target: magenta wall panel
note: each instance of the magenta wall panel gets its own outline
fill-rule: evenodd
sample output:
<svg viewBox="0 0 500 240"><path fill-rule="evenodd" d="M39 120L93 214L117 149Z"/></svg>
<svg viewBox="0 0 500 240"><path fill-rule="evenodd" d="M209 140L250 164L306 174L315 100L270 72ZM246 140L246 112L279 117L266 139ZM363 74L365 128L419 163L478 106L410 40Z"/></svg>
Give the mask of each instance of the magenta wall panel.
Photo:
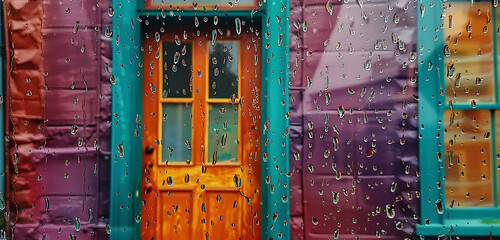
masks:
<svg viewBox="0 0 500 240"><path fill-rule="evenodd" d="M104 26L111 26L111 19L107 12L110 6L108 0L74 1L29 1L9 0L2 3L7 17L8 52L13 54L12 69L8 83L9 97L6 102L10 106L12 119L9 123L9 137L16 141L9 141L10 154L19 154L19 165L9 164L8 190L10 194L9 209L16 205L17 211L11 211L10 231L16 239L40 239L45 235L45 239L69 239L71 233L79 239L108 239L105 229L109 214L109 162L111 87L109 79L111 48L111 38L104 36ZM82 225L81 231L76 231L73 222L75 217L80 217ZM89 222L89 208L95 214ZM47 211L46 200L50 203Z"/></svg>
<svg viewBox="0 0 500 240"><path fill-rule="evenodd" d="M419 200L415 197L418 190L418 180L415 173L418 167L417 154L416 83L414 78L416 63L414 56L416 41L416 21L414 3L410 1L363 1L362 7L355 1L331 1L333 6L331 14L326 11L326 1L305 0L291 2L290 99L290 166L298 169L297 165L302 164L302 171L294 172L294 178L302 177L303 205L291 201L292 239L334 239L334 233L338 230L340 239L417 239L414 228L419 212ZM394 205L397 214L390 219L384 211L386 203ZM291 186L291 195L297 200L298 187ZM338 203L333 203L333 193L339 193ZM393 16L397 13L401 19L397 24L393 20ZM400 44L393 43L393 35L400 40ZM337 170L343 176L337 179ZM300 184L291 179L291 184ZM300 134L303 141L297 141ZM335 163L336 171L331 167ZM298 228L299 221L303 227Z"/></svg>

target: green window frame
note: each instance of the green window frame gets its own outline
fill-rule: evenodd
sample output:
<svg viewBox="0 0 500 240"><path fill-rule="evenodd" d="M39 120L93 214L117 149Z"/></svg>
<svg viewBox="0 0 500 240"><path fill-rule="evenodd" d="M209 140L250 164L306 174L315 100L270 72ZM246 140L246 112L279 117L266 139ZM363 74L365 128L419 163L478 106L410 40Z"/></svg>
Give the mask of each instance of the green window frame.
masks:
<svg viewBox="0 0 500 240"><path fill-rule="evenodd" d="M491 114L491 131L492 135L491 160L493 190L493 207L472 207L450 208L445 199L445 174L446 166L445 161L444 138L445 121L443 111L452 109L457 110L489 110L493 113L500 108L498 85L500 85L498 74L498 56L497 43L499 36L497 32L497 7L492 7L493 71L495 84L494 97L495 101L491 103L479 103L473 108L470 103L456 103L450 106L446 99L446 89L444 80L446 73L444 50L446 42L443 22L443 5L452 2L427 0L421 0L417 3L418 57L418 96L419 102L418 109L419 131L420 199L421 204L420 224L416 226L417 235L424 236L474 236L479 237L500 236L500 208L498 204L498 176L497 155L495 138L496 126L495 114ZM441 211L437 211L439 207L443 207Z"/></svg>

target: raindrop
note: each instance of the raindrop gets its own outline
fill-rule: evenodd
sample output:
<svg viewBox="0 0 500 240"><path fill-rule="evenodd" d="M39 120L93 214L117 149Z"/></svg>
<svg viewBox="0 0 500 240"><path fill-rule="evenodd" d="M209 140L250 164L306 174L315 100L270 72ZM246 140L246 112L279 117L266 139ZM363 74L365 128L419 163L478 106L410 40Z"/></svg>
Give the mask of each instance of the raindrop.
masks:
<svg viewBox="0 0 500 240"><path fill-rule="evenodd" d="M438 214L443 214L443 210L442 203L441 199L439 199L435 201L435 206Z"/></svg>
<svg viewBox="0 0 500 240"><path fill-rule="evenodd" d="M174 56L172 57L174 57L173 60L174 64L177 64L179 61L181 54L179 52L175 52Z"/></svg>
<svg viewBox="0 0 500 240"><path fill-rule="evenodd" d="M450 46L446 45L444 47L444 54L446 57L450 57L451 54L450 51L449 47Z"/></svg>
<svg viewBox="0 0 500 240"><path fill-rule="evenodd" d="M109 7L108 12L109 17L113 17L114 13L114 9L111 7Z"/></svg>
<svg viewBox="0 0 500 240"><path fill-rule="evenodd" d="M395 13L393 18L393 22L396 24L398 24L400 20L399 14L397 13Z"/></svg>
<svg viewBox="0 0 500 240"><path fill-rule="evenodd" d="M372 66L371 61L372 60L367 60L366 62L365 60L364 66L365 70L370 70Z"/></svg>
<svg viewBox="0 0 500 240"><path fill-rule="evenodd" d="M158 43L160 40L160 34L161 33L157 32L155 34L155 41Z"/></svg>
<svg viewBox="0 0 500 240"><path fill-rule="evenodd" d="M217 30L214 29L212 32L212 37L211 42L212 46L214 46L216 42L217 36Z"/></svg>
<svg viewBox="0 0 500 240"><path fill-rule="evenodd" d="M79 27L79 21L76 21L72 31L75 35L78 31Z"/></svg>
<svg viewBox="0 0 500 240"><path fill-rule="evenodd" d="M233 182L236 188L237 187L241 187L241 179L235 174L233 178Z"/></svg>
<svg viewBox="0 0 500 240"><path fill-rule="evenodd" d="M181 45L181 41L178 35L175 35L174 40L176 44L176 45L180 46Z"/></svg>
<svg viewBox="0 0 500 240"><path fill-rule="evenodd" d="M50 205L50 202L48 198L45 198L45 212L48 213Z"/></svg>
<svg viewBox="0 0 500 240"><path fill-rule="evenodd" d="M236 18L235 21L235 25L237 34L240 35L241 33L241 22L240 18Z"/></svg>
<svg viewBox="0 0 500 240"><path fill-rule="evenodd" d="M331 2L330 1L330 0L326 3L326 10L331 16L333 13L333 6Z"/></svg>
<svg viewBox="0 0 500 240"><path fill-rule="evenodd" d="M81 226L80 219L79 217L75 217L74 220L74 226L76 231L80 231L81 230Z"/></svg>
<svg viewBox="0 0 500 240"><path fill-rule="evenodd" d="M390 191L393 192L395 192L397 187L397 183L396 182L392 182Z"/></svg>
<svg viewBox="0 0 500 240"><path fill-rule="evenodd" d="M73 123L71 130L71 134L74 135L77 133L78 129L78 125L74 124Z"/></svg>
<svg viewBox="0 0 500 240"><path fill-rule="evenodd" d="M328 105L329 105L331 101L331 97L330 93L326 93L325 96L325 104Z"/></svg>
<svg viewBox="0 0 500 240"><path fill-rule="evenodd" d="M319 224L319 221L314 217L312 217L312 224L316 226L317 225Z"/></svg>
<svg viewBox="0 0 500 240"><path fill-rule="evenodd" d="M394 205L390 204L387 204L385 208L386 213L388 218L391 219L393 219L395 216L395 209Z"/></svg>
<svg viewBox="0 0 500 240"><path fill-rule="evenodd" d="M107 223L105 229L106 229L106 233L109 235L111 232L111 228L109 223Z"/></svg>
<svg viewBox="0 0 500 240"><path fill-rule="evenodd" d="M199 20L197 16L196 15L194 21L195 27L198 27L199 25Z"/></svg>
<svg viewBox="0 0 500 240"><path fill-rule="evenodd" d="M89 207L88 208L88 213L89 217L88 222L90 223L92 220L94 215L94 211Z"/></svg>
<svg viewBox="0 0 500 240"><path fill-rule="evenodd" d="M168 176L167 179L167 184L168 186L172 186L173 184L173 180L171 176Z"/></svg>
<svg viewBox="0 0 500 240"><path fill-rule="evenodd" d="M333 191L332 193L333 199L333 203L336 204L339 202L340 194L341 193L337 192Z"/></svg>
<svg viewBox="0 0 500 240"><path fill-rule="evenodd" d="M400 221L398 221L395 225L397 230L402 230L403 228L403 223Z"/></svg>
<svg viewBox="0 0 500 240"><path fill-rule="evenodd" d="M363 8L363 3L364 5L363 0L358 0L356 1L359 7L362 8Z"/></svg>
<svg viewBox="0 0 500 240"><path fill-rule="evenodd" d="M123 143L122 143L118 145L117 148L118 152L120 157L123 157L124 155L124 150Z"/></svg>

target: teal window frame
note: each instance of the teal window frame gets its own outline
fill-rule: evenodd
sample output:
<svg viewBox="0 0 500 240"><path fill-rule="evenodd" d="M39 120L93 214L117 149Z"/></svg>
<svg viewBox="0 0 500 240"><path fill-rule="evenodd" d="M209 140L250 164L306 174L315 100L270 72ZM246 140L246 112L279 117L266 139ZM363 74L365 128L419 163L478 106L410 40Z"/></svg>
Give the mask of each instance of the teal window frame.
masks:
<svg viewBox="0 0 500 240"><path fill-rule="evenodd" d="M288 74L289 50L289 0L267 0L257 12L250 10L229 10L205 11L201 9L168 10L162 11L143 8L143 0L112 0L112 6L115 12L112 21L113 26L112 47L112 73L116 81L112 86L111 154L110 199L110 240L140 239L141 221L142 133L142 52L141 24L136 21L137 18L170 16L191 17L212 17L216 15L220 17L238 17L262 21L261 65L261 143L261 155L266 157L261 158L261 217L262 239L290 239L290 203L282 199L289 199L289 138L288 134L289 96ZM279 41L281 33L284 41ZM277 212L277 218L273 218Z"/></svg>
<svg viewBox="0 0 500 240"><path fill-rule="evenodd" d="M495 207L454 208L450 209L445 203L445 183L444 179L445 165L437 159L437 152L444 156L444 126L443 111L450 108L446 101L444 92L445 88L443 79L445 75L444 54L445 37L442 24L443 1L419 0L417 4L418 54L418 88L419 150L420 180L420 223L416 227L416 233L421 236L458 236L465 237L469 236L482 237L500 236L500 208L498 204L498 198L497 187L493 189ZM495 92L496 103L488 103L478 104L474 110L486 109L491 110L500 110L498 84L496 85ZM498 35L493 34L494 68L495 78L498 82L498 57L497 47ZM453 110L471 110L470 104L453 104ZM491 160L494 173L493 178L494 183L498 184L496 173L497 165L496 157ZM497 30L497 9L493 8L492 19L493 29ZM441 200L443 209L442 214L438 213L435 204ZM495 139L495 124L492 124L492 139ZM496 156L496 145L492 146L492 156ZM496 121L494 114L492 114L492 123Z"/></svg>

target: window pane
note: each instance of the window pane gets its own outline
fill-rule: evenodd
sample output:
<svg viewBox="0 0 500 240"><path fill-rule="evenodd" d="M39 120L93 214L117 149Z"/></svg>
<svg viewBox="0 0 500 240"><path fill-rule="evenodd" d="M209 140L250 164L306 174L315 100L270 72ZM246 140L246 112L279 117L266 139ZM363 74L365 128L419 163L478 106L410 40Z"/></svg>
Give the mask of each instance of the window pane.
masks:
<svg viewBox="0 0 500 240"><path fill-rule="evenodd" d="M163 98L190 98L192 95L192 45L189 43L178 45L173 42L163 42Z"/></svg>
<svg viewBox="0 0 500 240"><path fill-rule="evenodd" d="M209 122L208 145L208 162L212 164L229 163L234 163L238 162L238 109L237 105L227 104L209 104Z"/></svg>
<svg viewBox="0 0 500 240"><path fill-rule="evenodd" d="M484 110L476 111L468 110L452 111L448 110L444 112L445 142L445 149L444 160L446 171L446 179L445 183L446 191L446 202L448 207L492 206L492 189L491 150L491 114L489 110Z"/></svg>
<svg viewBox="0 0 500 240"><path fill-rule="evenodd" d="M231 41L229 42L218 42L213 45L209 43L210 52L209 59L210 64L209 69L209 98L227 98L238 97L238 41Z"/></svg>
<svg viewBox="0 0 500 240"><path fill-rule="evenodd" d="M446 88L446 98L455 102L465 102L470 103L473 99L477 102L494 102L493 53L492 32L496 32L492 27L491 19L492 17L492 4L489 2L474 2L473 5L469 2L453 2L455 3L446 4L444 21L445 43L444 53L445 57L444 66L445 67L444 76Z"/></svg>
<svg viewBox="0 0 500 240"><path fill-rule="evenodd" d="M191 104L184 104L186 103L178 104L164 103L162 106L162 154L161 161L170 163L175 162L185 162L189 163L191 160L191 131L192 127L191 120Z"/></svg>

